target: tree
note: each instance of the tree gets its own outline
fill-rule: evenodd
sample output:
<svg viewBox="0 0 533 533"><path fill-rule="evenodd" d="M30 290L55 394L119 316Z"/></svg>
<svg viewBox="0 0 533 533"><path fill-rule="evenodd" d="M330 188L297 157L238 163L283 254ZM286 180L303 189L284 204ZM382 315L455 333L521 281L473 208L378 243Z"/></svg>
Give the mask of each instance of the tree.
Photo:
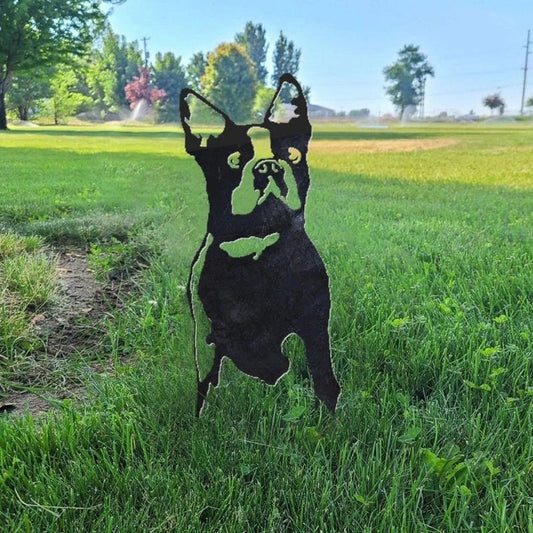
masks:
<svg viewBox="0 0 533 533"><path fill-rule="evenodd" d="M281 32L275 44L273 60L273 73L271 77L273 87L277 85L280 77L285 73L289 73L296 77L299 67L299 63L301 55L301 49L297 49L292 41L288 41L283 32ZM280 93L280 101L289 102L292 98L289 87L283 87ZM309 86L303 86L302 90L307 101L310 101L310 92L311 90Z"/></svg>
<svg viewBox="0 0 533 533"><path fill-rule="evenodd" d="M358 118L365 118L369 116L371 111L367 108L360 108L362 109L358 109L350 110L348 114L349 117Z"/></svg>
<svg viewBox="0 0 533 533"><path fill-rule="evenodd" d="M190 61L187 67L187 73L190 85L194 89L199 92L202 92L203 86L202 88L201 78L204 76L207 62L203 52L197 52L192 56Z"/></svg>
<svg viewBox="0 0 533 533"><path fill-rule="evenodd" d="M280 34L275 44L273 60L273 73L271 78L273 86L277 85L278 81L282 74L287 73L297 76L296 75L299 69L299 63L301 54L301 50L296 48L293 41L288 41L282 31Z"/></svg>
<svg viewBox="0 0 533 533"><path fill-rule="evenodd" d="M505 102L499 93L495 93L485 97L482 101L484 106L490 108L492 114L494 109L499 108L500 115L503 115L504 110L505 106Z"/></svg>
<svg viewBox="0 0 533 533"><path fill-rule="evenodd" d="M100 28L107 15L100 9L102 1L118 4L117 0L3 0L0 4L0 130L7 129L5 98L15 73L41 66L56 64L68 58L85 54L96 30Z"/></svg>
<svg viewBox="0 0 533 533"><path fill-rule="evenodd" d="M253 118L259 122L263 120L266 113L271 103L274 99L276 90L272 88L262 85L258 87L256 94L252 111Z"/></svg>
<svg viewBox="0 0 533 533"><path fill-rule="evenodd" d="M73 69L69 66L62 65L56 71L50 82L51 96L49 103L49 110L53 118L56 125L64 118L76 114L82 106L87 105L91 103L91 99L80 91L80 81Z"/></svg>
<svg viewBox="0 0 533 533"><path fill-rule="evenodd" d="M154 103L164 98L166 94L165 91L154 86L150 81L150 70L145 67L139 67L139 76L134 77L132 81L126 85L124 89L127 99L130 103L130 108L134 109L140 101L144 101L150 104Z"/></svg>
<svg viewBox="0 0 533 533"><path fill-rule="evenodd" d="M139 68L143 63L142 56L137 41L127 42L124 36L116 35L108 25L100 38L98 45L92 52L87 74L87 80L91 95L100 111L104 113L109 111L115 112L128 104L124 92L124 88L129 81L138 74Z"/></svg>
<svg viewBox="0 0 533 533"><path fill-rule="evenodd" d="M51 67L42 67L20 72L13 77L9 93L7 95L6 105L8 112L15 113L19 120L23 121L27 121L43 99L50 97L50 79L53 74Z"/></svg>
<svg viewBox="0 0 533 533"><path fill-rule="evenodd" d="M266 43L265 30L261 24L254 25L250 20L245 26L244 31L235 35L235 42L240 45L244 46L245 50L255 67L257 80L261 84L266 84L266 79L268 72L265 66L266 58L268 50L268 44Z"/></svg>
<svg viewBox="0 0 533 533"><path fill-rule="evenodd" d="M256 78L255 69L243 46L233 43L221 43L213 52L208 54L205 72L200 81L205 95L213 104L224 111L236 122L244 122L250 118L256 92Z"/></svg>
<svg viewBox="0 0 533 533"><path fill-rule="evenodd" d="M391 98L392 103L396 106L402 116L406 109L410 106L416 107L421 101L424 95L426 78L429 76L434 77L434 68L427 62L427 57L419 51L419 47L412 44L403 47L399 52L398 60L390 66L386 66L383 71L385 76L385 80L390 83L385 88L387 93Z"/></svg>
<svg viewBox="0 0 533 533"><path fill-rule="evenodd" d="M181 58L168 51L164 56L158 52L155 58L155 62L153 66L153 79L156 86L165 91L166 97L158 103L158 120L162 122L177 121L179 116L179 98L181 90L187 86L187 78L184 67L181 63Z"/></svg>
<svg viewBox="0 0 533 533"><path fill-rule="evenodd" d="M527 100L526 105L528 107L533 107L533 97L532 97Z"/></svg>

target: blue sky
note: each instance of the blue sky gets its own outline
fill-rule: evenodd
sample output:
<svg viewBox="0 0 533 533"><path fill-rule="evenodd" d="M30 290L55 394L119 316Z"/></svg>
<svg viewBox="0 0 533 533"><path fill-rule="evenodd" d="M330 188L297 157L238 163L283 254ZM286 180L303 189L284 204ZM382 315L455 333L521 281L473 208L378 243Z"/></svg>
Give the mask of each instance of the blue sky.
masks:
<svg viewBox="0 0 533 533"><path fill-rule="evenodd" d="M399 48L408 43L418 44L435 69L436 77L427 81L426 115L444 111L460 114L473 110L480 113L485 112L480 100L489 93L500 91L510 112L520 109L527 29L533 29L533 0L409 0L401 2L390 0L332 0L328 2L319 0L272 0L268 2L253 2L249 0L201 1L151 0L128 0L125 4L116 6L110 20L114 31L131 40L149 37L148 46L150 53L171 51L187 62L193 53L211 51L222 41L232 41L248 20L263 24L270 44L269 57L281 29L302 51L298 77L301 83L311 87L311 99L313 103L345 111L367 107L374 114L392 112L393 107L384 92L383 67L395 61ZM533 97L533 54L531 54L526 96Z"/></svg>

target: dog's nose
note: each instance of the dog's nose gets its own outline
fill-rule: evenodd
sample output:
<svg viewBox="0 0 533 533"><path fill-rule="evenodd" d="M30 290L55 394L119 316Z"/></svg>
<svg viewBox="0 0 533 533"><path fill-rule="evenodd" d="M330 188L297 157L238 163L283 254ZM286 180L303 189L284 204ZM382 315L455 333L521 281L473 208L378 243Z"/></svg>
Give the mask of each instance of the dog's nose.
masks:
<svg viewBox="0 0 533 533"><path fill-rule="evenodd" d="M253 170L254 175L258 174L260 175L273 176L283 170L277 161L273 159L263 159L256 163Z"/></svg>

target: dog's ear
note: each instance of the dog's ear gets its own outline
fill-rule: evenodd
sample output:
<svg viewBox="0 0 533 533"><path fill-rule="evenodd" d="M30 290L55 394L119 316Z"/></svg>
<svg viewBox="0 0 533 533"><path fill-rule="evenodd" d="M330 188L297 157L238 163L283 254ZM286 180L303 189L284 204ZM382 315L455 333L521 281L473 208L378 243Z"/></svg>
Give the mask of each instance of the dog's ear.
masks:
<svg viewBox="0 0 533 533"><path fill-rule="evenodd" d="M308 117L308 111L306 99L302 88L296 79L290 74L286 73L280 77L276 92L265 116L265 123L280 126L284 124L297 131L303 132L310 131L310 125Z"/></svg>
<svg viewBox="0 0 533 533"><path fill-rule="evenodd" d="M185 145L186 151L190 154L208 146L211 140L220 136L228 126L233 124L230 118L222 111L213 105L206 99L192 89L182 89L180 96L180 113L181 121L185 134ZM215 132L206 133L205 128L200 125L209 124L209 129L215 128Z"/></svg>

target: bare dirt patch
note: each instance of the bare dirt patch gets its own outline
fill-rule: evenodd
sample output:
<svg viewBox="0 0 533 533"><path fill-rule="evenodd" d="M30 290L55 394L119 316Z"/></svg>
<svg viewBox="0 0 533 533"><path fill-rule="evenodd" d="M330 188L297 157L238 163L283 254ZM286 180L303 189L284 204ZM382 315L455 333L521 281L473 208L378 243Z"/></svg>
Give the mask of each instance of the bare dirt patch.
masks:
<svg viewBox="0 0 533 533"><path fill-rule="evenodd" d="M377 153L388 152L408 152L439 149L450 147L459 144L458 139L448 138L439 138L437 139L406 139L384 140L345 140L333 141L327 140L313 141L313 152L332 154Z"/></svg>
<svg viewBox="0 0 533 533"><path fill-rule="evenodd" d="M85 395L85 389L80 386L75 387L71 387L57 394L51 395L40 395L33 393L27 392L10 395L2 400L0 404L0 415L13 413L14 414L30 413L33 414L43 413L51 409L56 401L60 401L66 399L70 399L74 401L81 401Z"/></svg>
<svg viewBox="0 0 533 533"><path fill-rule="evenodd" d="M28 392L14 393L0 398L0 414L29 412L34 414L46 411L53 407L55 401L67 398L78 400L84 397L84 390L75 379L70 378L63 373L62 369L68 370L69 358L87 354L87 368L97 373L105 371L97 361L90 361L90 355L100 348L105 331L104 320L111 310L121 305L125 296L131 292L132 282L111 281L105 284L96 279L88 261L88 254L82 250L68 250L59 253L56 267L59 286L58 296L55 304L41 311L33 317L31 328L33 336L39 340L33 353L27 357L32 363L25 373L16 379L22 387L42 388L47 392L39 393ZM55 373L64 383L59 387L56 383L50 384L50 374Z"/></svg>
<svg viewBox="0 0 533 533"><path fill-rule="evenodd" d="M57 265L58 282L60 286L59 295L59 303L48 311L35 317L33 321L35 330L39 337L46 339L46 351L48 355L65 357L74 352L80 351L95 345L99 340L102 334L94 326L94 322L102 317L107 311L106 301L114 295L110 287L106 287L100 282L96 280L88 264L86 253L75 251L68 251L60 255Z"/></svg>

